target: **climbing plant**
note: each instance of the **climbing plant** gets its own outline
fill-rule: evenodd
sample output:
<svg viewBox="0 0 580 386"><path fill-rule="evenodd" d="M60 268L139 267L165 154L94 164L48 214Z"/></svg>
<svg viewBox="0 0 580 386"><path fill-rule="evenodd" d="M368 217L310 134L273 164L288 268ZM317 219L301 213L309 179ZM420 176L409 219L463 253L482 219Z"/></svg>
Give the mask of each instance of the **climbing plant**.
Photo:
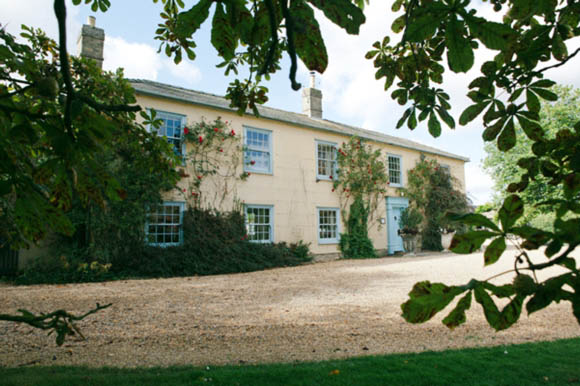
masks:
<svg viewBox="0 0 580 386"><path fill-rule="evenodd" d="M231 127L229 122L218 118L212 122L208 122L204 119L188 125L184 128L184 141L187 147L187 152L184 160L186 168L181 171L182 175L189 179L188 188L182 190L187 201L194 207L219 210L232 209L223 207L236 201L237 182L246 180L251 174L247 172L239 172L242 165L243 148L240 137ZM245 160L248 164L253 164L254 160Z"/></svg>
<svg viewBox="0 0 580 386"><path fill-rule="evenodd" d="M429 159L422 155L420 159L407 175L407 186L401 190L410 201L410 205L420 211L424 218L421 228L422 249L439 251L443 249L441 242L441 232L452 231L451 227L458 225L452 223L445 215L449 213L466 213L468 209L468 199L458 186L458 181L451 175L449 169L442 167L435 159Z"/></svg>
<svg viewBox="0 0 580 386"><path fill-rule="evenodd" d="M379 204L384 198L389 183L385 165L381 151L373 148L368 144L364 143L359 137L353 136L337 150L337 160L338 166L336 176L333 181L332 191L339 195L340 202L343 218L346 218L347 232L341 235L340 247L344 257L374 257L375 253L372 242L368 236L369 225L376 217L378 210Z"/></svg>

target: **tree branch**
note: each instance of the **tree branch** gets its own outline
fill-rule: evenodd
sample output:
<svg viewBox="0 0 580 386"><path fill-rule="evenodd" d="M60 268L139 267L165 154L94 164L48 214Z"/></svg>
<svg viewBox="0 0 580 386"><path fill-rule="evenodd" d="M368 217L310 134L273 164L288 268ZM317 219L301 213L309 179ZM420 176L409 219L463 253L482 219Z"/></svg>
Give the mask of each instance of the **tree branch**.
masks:
<svg viewBox="0 0 580 386"><path fill-rule="evenodd" d="M76 333L83 339L85 339L80 330L73 322L82 320L88 316L106 308L110 307L112 303L102 306L98 302L95 308L90 310L83 315L77 316L71 314L64 310L59 310L46 314L35 315L27 310L21 309L17 310L23 315L18 315L0 314L0 320L21 323L25 323L33 327L45 330L51 330L49 333L57 332L56 342L59 346L63 344L66 335L73 335Z"/></svg>
<svg viewBox="0 0 580 386"><path fill-rule="evenodd" d="M139 105L125 105L121 104L117 105L108 105L97 102L90 98L83 95L77 94L75 97L100 112L137 112L142 110Z"/></svg>
<svg viewBox="0 0 580 386"><path fill-rule="evenodd" d="M270 46L264 63L261 70L260 69L259 75L265 75L273 62L273 60L278 43L277 26L274 7L272 1L273 0L265 0L265 2L267 9L270 22L270 30L272 42Z"/></svg>
<svg viewBox="0 0 580 386"><path fill-rule="evenodd" d="M288 41L288 52L290 56L291 61L291 65L289 77L291 81L291 85L292 89L296 91L301 88L301 84L296 81L297 63L297 56L294 41L294 23L287 6L286 0L281 1L282 12L286 21L286 29Z"/></svg>
<svg viewBox="0 0 580 386"><path fill-rule="evenodd" d="M69 134L74 140L74 135L72 129L72 104L74 96L74 91L71 78L70 70L70 66L66 44L66 8L64 0L54 0L54 11L58 21L59 37L59 48L60 70L65 86L66 94L65 103L64 122L65 128L69 133Z"/></svg>
<svg viewBox="0 0 580 386"><path fill-rule="evenodd" d="M537 71L538 72L540 73L548 70L551 69L559 67L565 64L576 55L580 52L580 48L578 48L575 52L570 55L563 61L559 63L549 66L548 66Z"/></svg>

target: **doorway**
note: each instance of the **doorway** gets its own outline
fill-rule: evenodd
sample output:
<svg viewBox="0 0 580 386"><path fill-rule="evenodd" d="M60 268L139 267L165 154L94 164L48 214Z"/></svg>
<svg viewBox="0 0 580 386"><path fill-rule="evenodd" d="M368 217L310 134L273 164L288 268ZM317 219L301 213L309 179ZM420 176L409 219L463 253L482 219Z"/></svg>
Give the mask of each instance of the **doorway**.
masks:
<svg viewBox="0 0 580 386"><path fill-rule="evenodd" d="M402 197L386 197L387 215L387 254L393 254L400 251L404 251L402 238L398 235L399 225L399 221L402 211L409 206L409 202L408 198Z"/></svg>

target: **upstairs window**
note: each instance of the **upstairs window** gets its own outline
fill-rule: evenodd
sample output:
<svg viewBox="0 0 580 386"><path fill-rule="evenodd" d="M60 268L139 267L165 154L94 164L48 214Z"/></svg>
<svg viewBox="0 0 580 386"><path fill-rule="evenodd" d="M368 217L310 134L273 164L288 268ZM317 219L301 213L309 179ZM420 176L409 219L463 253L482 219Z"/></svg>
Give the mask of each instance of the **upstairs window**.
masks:
<svg viewBox="0 0 580 386"><path fill-rule="evenodd" d="M244 171L271 174L272 172L272 131L250 128L246 127L244 134L244 143L245 147L244 156Z"/></svg>
<svg viewBox="0 0 580 386"><path fill-rule="evenodd" d="M317 179L324 180L329 180L336 175L337 165L337 149L336 144L328 142L320 141L316 141L317 161Z"/></svg>
<svg viewBox="0 0 580 386"><path fill-rule="evenodd" d="M399 187L403 185L402 174L401 161L401 157L394 155L388 155L387 159L388 165L388 172L390 186Z"/></svg>
<svg viewBox="0 0 580 386"><path fill-rule="evenodd" d="M252 205L248 205L245 207L246 221L246 228L250 241L265 243L273 242L273 206Z"/></svg>
<svg viewBox="0 0 580 386"><path fill-rule="evenodd" d="M166 138L169 143L173 146L175 154L181 157L185 156L185 145L183 142L183 130L185 126L185 116L177 114L165 112L157 112L157 117L163 121L162 125L158 129L158 135Z"/></svg>
<svg viewBox="0 0 580 386"><path fill-rule="evenodd" d="M172 246L181 245L183 241L183 235L182 228L185 203L181 202L165 202L153 208L148 215L148 221L146 225L146 240L149 245L165 247Z"/></svg>

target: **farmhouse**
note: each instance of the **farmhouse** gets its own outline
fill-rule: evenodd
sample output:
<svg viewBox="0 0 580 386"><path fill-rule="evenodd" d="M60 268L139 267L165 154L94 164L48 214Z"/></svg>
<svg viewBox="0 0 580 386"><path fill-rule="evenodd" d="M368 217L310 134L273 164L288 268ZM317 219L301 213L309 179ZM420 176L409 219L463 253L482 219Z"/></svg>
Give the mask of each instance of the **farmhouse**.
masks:
<svg viewBox="0 0 580 386"><path fill-rule="evenodd" d="M202 120L210 122L220 118L241 138L239 173L250 174L248 178L239 182L228 198L229 206L218 208L227 211L236 205L244 211L250 240L256 242L304 242L310 244L311 252L320 256L336 256L339 252L340 235L344 227L344 214L338 194L333 191L332 179L337 167L336 151L341 144L353 136L382 151L389 178L389 184L384 199L378 206L378 215L370 223L369 235L375 248L381 252L390 254L403 250L402 239L397 235L399 214L409 203L400 190L406 185L407 173L423 155L436 160L454 177L460 190L465 191L464 165L469 159L408 140L327 120L323 118L322 92L316 89L313 74L309 86L302 93L303 110L301 114L267 107L259 107L260 118L249 112L240 117L224 97L147 80L136 79L131 81L137 96L137 103L144 109L154 109L163 123L158 133L175 146L177 151L185 156L192 150L183 142L184 128ZM160 246L179 245L183 239L182 222L189 200L182 193L196 176L184 161L183 178L179 186L149 218L155 219L144 225L149 243ZM91 16L88 24L83 26L78 42L80 55L96 60L99 65L103 62L104 31L96 26ZM37 252L33 249L20 254L20 266ZM223 192L209 192L217 195Z"/></svg>
<svg viewBox="0 0 580 386"><path fill-rule="evenodd" d="M252 163L242 162L240 168L252 175L237 186L236 196L243 204L252 239L257 242L302 241L309 243L314 254L333 254L338 252L339 236L343 227L339 197L332 189L332 176L336 167L336 149L354 135L383 152L390 182L384 201L378 207L379 216L371 223L370 235L376 248L391 253L403 250L402 241L397 234L400 211L408 205L408 200L400 194L400 188L405 186L407 170L412 169L422 154L436 160L450 171L465 190L464 165L469 159L411 141L326 120L322 116L322 93L314 87L314 80L303 92L303 114L259 106L260 119L250 113L240 116L229 106L229 101L219 96L146 80L133 80L132 84L136 91L138 103L145 109L155 109L164 123L158 133L179 144L186 125L203 120L212 121L218 117L228 122L234 131L241 135L244 147L242 159L252 159ZM187 203L178 194L168 198L165 211L183 212ZM169 244L180 241L180 235L166 237ZM192 179L197 177L191 173L187 173ZM173 221L179 221L179 216L175 216ZM165 227L178 232L177 228ZM186 188L187 178L182 183Z"/></svg>

